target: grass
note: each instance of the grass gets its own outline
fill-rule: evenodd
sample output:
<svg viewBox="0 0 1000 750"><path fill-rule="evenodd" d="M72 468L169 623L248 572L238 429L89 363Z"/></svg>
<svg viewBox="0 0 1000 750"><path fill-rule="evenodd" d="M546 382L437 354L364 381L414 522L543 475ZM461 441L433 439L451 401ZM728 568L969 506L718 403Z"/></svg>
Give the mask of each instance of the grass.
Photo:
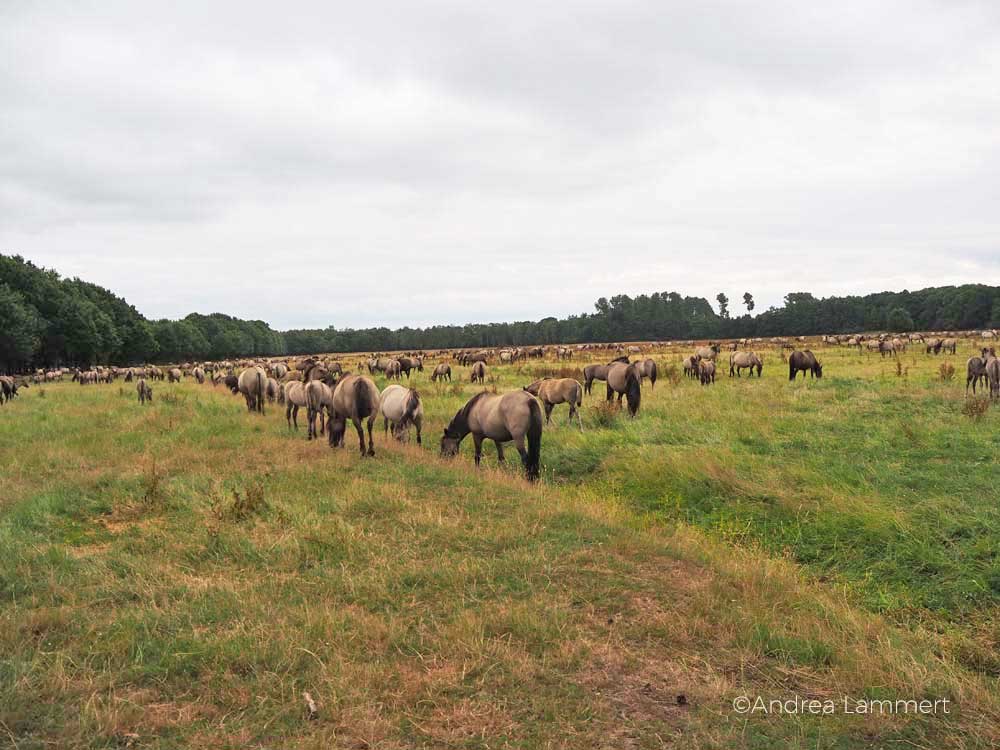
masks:
<svg viewBox="0 0 1000 750"><path fill-rule="evenodd" d="M430 370L413 377L426 402L425 446L395 444L378 435L375 459L359 459L351 433L344 451L288 433L278 406L261 419L221 387L161 383L153 406L140 407L115 385L50 384L0 408L0 743L19 748L206 747L683 747L712 748L992 747L1000 743L998 630L1000 513L995 503L1000 424L996 408L968 417L962 382L940 377L939 364L963 365L965 356L905 354L900 364L850 350L817 347L826 377L789 384L776 352L767 352L763 380L720 378L712 388L669 376L644 390L639 418L601 406L601 383L583 404L584 433L567 424L566 406L558 406L543 439L543 481L532 487L487 449L482 470L473 470L470 441L451 462L436 456L436 432L474 392L466 368L455 367L452 385L430 384ZM736 714L731 701L740 696L950 699L949 715L897 716ZM498 390L520 387L559 362L491 368ZM681 350L658 352L661 373L680 364Z"/></svg>

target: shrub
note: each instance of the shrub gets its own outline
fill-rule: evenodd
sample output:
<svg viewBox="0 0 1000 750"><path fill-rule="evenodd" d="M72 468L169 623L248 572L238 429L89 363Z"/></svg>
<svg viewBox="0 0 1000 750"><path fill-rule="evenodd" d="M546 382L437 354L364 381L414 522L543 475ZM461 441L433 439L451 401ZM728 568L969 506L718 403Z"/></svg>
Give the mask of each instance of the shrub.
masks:
<svg viewBox="0 0 1000 750"><path fill-rule="evenodd" d="M941 380L946 382L953 380L955 373L955 367L951 363L945 362L939 366L939 376Z"/></svg>
<svg viewBox="0 0 1000 750"><path fill-rule="evenodd" d="M610 427L616 424L618 415L621 410L621 404L615 400L610 401L602 401L591 407L594 414L594 423L599 427Z"/></svg>
<svg viewBox="0 0 1000 750"><path fill-rule="evenodd" d="M966 399L962 410L963 414L971 419L976 420L980 419L988 410L990 406L990 397L974 395Z"/></svg>

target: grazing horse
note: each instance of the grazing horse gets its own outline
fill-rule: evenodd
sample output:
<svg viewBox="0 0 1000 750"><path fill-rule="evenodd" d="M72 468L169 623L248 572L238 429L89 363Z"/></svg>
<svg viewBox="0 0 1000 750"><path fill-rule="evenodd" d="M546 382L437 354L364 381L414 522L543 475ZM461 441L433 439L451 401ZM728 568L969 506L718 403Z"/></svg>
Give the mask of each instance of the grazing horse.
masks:
<svg viewBox="0 0 1000 750"><path fill-rule="evenodd" d="M329 414L332 410L333 396L333 391L330 386L320 380L311 380L304 385L307 408L308 434L306 438L310 440L324 433L326 422L324 416L324 408ZM319 431L316 430L316 420L319 416Z"/></svg>
<svg viewBox="0 0 1000 750"><path fill-rule="evenodd" d="M182 371L178 368L173 368L168 371L167 376L168 382L172 383L177 382L181 382L182 378Z"/></svg>
<svg viewBox="0 0 1000 750"><path fill-rule="evenodd" d="M152 389L146 382L145 378L140 378L136 386L138 401L141 404L145 404L147 401L151 403L153 399L153 394Z"/></svg>
<svg viewBox="0 0 1000 750"><path fill-rule="evenodd" d="M649 378L651 385L654 389L658 374L657 366L654 360L650 358L646 358L638 367L640 381L644 378Z"/></svg>
<svg viewBox="0 0 1000 750"><path fill-rule="evenodd" d="M329 444L333 447L343 447L347 419L351 420L358 434L361 455L375 456L372 434L373 424L379 409L380 393L374 382L368 377L348 373L338 382L333 394L333 407L328 430ZM364 437L363 420L367 420L368 446L366 451Z"/></svg>
<svg viewBox="0 0 1000 750"><path fill-rule="evenodd" d="M284 397L286 408L286 421L289 429L298 429L297 424L297 415L300 407L308 407L308 402L305 388L305 384L297 380L292 380L285 383L283 387Z"/></svg>
<svg viewBox="0 0 1000 750"><path fill-rule="evenodd" d="M419 446L422 441L421 435L422 431L423 411L421 399L417 391L398 384L390 384L382 392L380 398L380 411L384 419L384 429L386 433L391 425L393 436L401 442L408 438L410 423L416 427L416 441Z"/></svg>
<svg viewBox="0 0 1000 750"><path fill-rule="evenodd" d="M937 338L930 338L925 341L926 354L929 354L933 352L936 355L940 353L943 343L941 339Z"/></svg>
<svg viewBox="0 0 1000 750"><path fill-rule="evenodd" d="M805 372L810 372L812 377L818 378L822 378L822 366L810 350L803 350L801 351L793 351L789 358L789 381L795 381L798 371L802 371L805 380Z"/></svg>
<svg viewBox="0 0 1000 750"><path fill-rule="evenodd" d="M447 379L450 383L451 379L451 366L447 363L440 363L435 368L431 377L432 382Z"/></svg>
<svg viewBox="0 0 1000 750"><path fill-rule="evenodd" d="M400 357L398 361L400 373L405 374L409 380L410 376L411 370L423 371L423 364L422 357Z"/></svg>
<svg viewBox="0 0 1000 750"><path fill-rule="evenodd" d="M266 382L265 391L268 402L273 403L279 398L281 391L278 381L272 377L268 377Z"/></svg>
<svg viewBox="0 0 1000 750"><path fill-rule="evenodd" d="M583 430L579 409L582 405L583 395L583 386L573 378L543 378L525 386L523 390L539 398L544 405L546 424L551 423L551 414L555 404L569 403L569 423L576 415L580 430Z"/></svg>
<svg viewBox="0 0 1000 750"><path fill-rule="evenodd" d="M481 384L484 383L487 371L487 367L483 361L477 361L472 365L471 376L471 382L476 383L477 382Z"/></svg>
<svg viewBox="0 0 1000 750"><path fill-rule="evenodd" d="M709 385L715 383L716 371L715 361L710 359L699 360L699 377L701 385Z"/></svg>
<svg viewBox="0 0 1000 750"><path fill-rule="evenodd" d="M627 400L628 410L631 417L635 417L640 407L641 395L641 383L638 363L628 364L621 362L616 362L608 366L606 382L607 383L606 400L611 402L615 393L619 394L617 399L620 403L624 395Z"/></svg>
<svg viewBox="0 0 1000 750"><path fill-rule="evenodd" d="M748 369L749 373L749 377L752 377L755 367L759 378L761 376L762 366L762 360L756 353L743 351L741 352L735 352L730 355L730 378L734 375L741 377L740 373L742 369Z"/></svg>
<svg viewBox="0 0 1000 750"><path fill-rule="evenodd" d="M584 392L589 395L592 391L593 380L606 381L609 368L616 363L622 363L629 364L629 359L626 355L612 360L609 364L593 365L584 366Z"/></svg>
<svg viewBox="0 0 1000 750"><path fill-rule="evenodd" d="M192 374L196 380L199 385L205 383L206 375L204 369L201 367L195 367L192 372Z"/></svg>
<svg viewBox="0 0 1000 750"><path fill-rule="evenodd" d="M385 368L384 373L386 378L400 380L401 378L401 371L402 366L399 360L394 359L389 361L388 365Z"/></svg>
<svg viewBox="0 0 1000 750"><path fill-rule="evenodd" d="M712 343L707 346L697 349L696 354L703 360L715 360L720 352L721 348L717 343Z"/></svg>
<svg viewBox="0 0 1000 750"><path fill-rule="evenodd" d="M456 455L465 436L472 432L475 449L475 465L480 466L483 440L488 438L495 442L499 462L504 462L503 443L513 441L521 457L527 479L532 482L538 479L540 470L540 455L543 424L541 408L534 396L524 390L502 394L480 393L473 397L462 409L458 411L444 431L441 441L441 455L446 456Z"/></svg>
<svg viewBox="0 0 1000 750"><path fill-rule="evenodd" d="M262 367L254 366L242 371L237 381L237 390L244 395L249 412L256 411L264 415L264 402L266 394L266 386L267 376Z"/></svg>

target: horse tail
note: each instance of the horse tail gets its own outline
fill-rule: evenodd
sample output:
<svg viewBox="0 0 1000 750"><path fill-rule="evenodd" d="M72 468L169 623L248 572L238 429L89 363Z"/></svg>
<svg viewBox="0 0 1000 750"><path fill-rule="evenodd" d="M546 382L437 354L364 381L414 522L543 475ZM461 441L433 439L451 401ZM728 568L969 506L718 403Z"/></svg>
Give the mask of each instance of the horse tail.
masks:
<svg viewBox="0 0 1000 750"><path fill-rule="evenodd" d="M577 407L581 407L583 403L583 386L578 383L577 382L576 387L575 404Z"/></svg>
<svg viewBox="0 0 1000 750"><path fill-rule="evenodd" d="M650 383L651 381L651 386L655 386L655 383L657 379L657 367L655 362L653 362L651 367L651 371L649 375Z"/></svg>
<svg viewBox="0 0 1000 750"><path fill-rule="evenodd" d="M367 384L363 379L359 378L355 384L354 390L355 394L355 409L357 417L361 419L372 415L375 410Z"/></svg>
<svg viewBox="0 0 1000 750"><path fill-rule="evenodd" d="M542 412L537 400L533 398L529 403L529 425L526 433L527 443L527 457L525 463L526 476L529 481L536 481L540 474L540 462L541 440L543 428L543 421Z"/></svg>
<svg viewBox="0 0 1000 750"><path fill-rule="evenodd" d="M256 372L257 384L257 409L262 415L264 412L264 401L266 393L266 379L262 369L258 368Z"/></svg>
<svg viewBox="0 0 1000 750"><path fill-rule="evenodd" d="M626 374L625 388L629 411L631 416L635 416L639 410L641 398L641 384L636 374L634 369L630 367Z"/></svg>
<svg viewBox="0 0 1000 750"><path fill-rule="evenodd" d="M420 406L420 400L418 392L415 390L411 390L408 397L401 419L400 425L406 425L414 420L416 412Z"/></svg>

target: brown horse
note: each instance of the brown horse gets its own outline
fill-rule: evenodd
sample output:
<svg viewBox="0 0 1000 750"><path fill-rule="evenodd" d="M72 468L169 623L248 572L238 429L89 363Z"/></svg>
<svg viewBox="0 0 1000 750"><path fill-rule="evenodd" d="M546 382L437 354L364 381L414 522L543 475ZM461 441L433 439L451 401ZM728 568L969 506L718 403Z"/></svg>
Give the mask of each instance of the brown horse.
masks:
<svg viewBox="0 0 1000 750"><path fill-rule="evenodd" d="M431 377L432 382L447 379L450 383L451 379L451 366L447 363L440 363L435 368Z"/></svg>
<svg viewBox="0 0 1000 750"><path fill-rule="evenodd" d="M805 380L805 373L809 371L814 378L822 378L822 366L810 350L803 350L801 351L794 351L789 357L789 380L794 381L799 371L803 371L803 377Z"/></svg>
<svg viewBox="0 0 1000 750"><path fill-rule="evenodd" d="M716 370L715 360L703 360L705 359L699 361L699 377L701 385L715 384Z"/></svg>
<svg viewBox="0 0 1000 750"><path fill-rule="evenodd" d="M584 368L584 392L589 395L592 391L592 385L594 380L603 381L607 381L608 370L613 365L617 363L629 364L629 359L626 355L612 360L609 364L589 365Z"/></svg>
<svg viewBox="0 0 1000 750"><path fill-rule="evenodd" d="M640 380L644 378L648 378L652 387L655 388L655 383L658 375L657 366L653 359L647 358L639 366Z"/></svg>
<svg viewBox="0 0 1000 750"><path fill-rule="evenodd" d="M266 384L267 376L262 367L255 366L246 369L241 373L237 381L237 390L244 395L249 412L256 411L263 415L266 390Z"/></svg>
<svg viewBox="0 0 1000 750"><path fill-rule="evenodd" d="M981 356L973 356L967 360L967 370L966 393L967 395L971 383L973 394L975 394L977 384L980 379L984 381L984 385L988 380L986 370L986 366L990 356L990 352L985 347L981 351Z"/></svg>
<svg viewBox="0 0 1000 750"><path fill-rule="evenodd" d="M638 363L628 364L621 362L616 362L608 366L607 379L606 401L612 401L614 394L618 394L618 403L625 395L627 402L629 415L634 418L639 410L641 398L641 383Z"/></svg>
<svg viewBox="0 0 1000 750"><path fill-rule="evenodd" d="M477 361L472 365L471 376L471 383L484 383L487 371L487 367L483 361Z"/></svg>
<svg viewBox="0 0 1000 750"><path fill-rule="evenodd" d="M375 456L372 432L374 421L379 409L380 393L374 382L367 376L348 374L339 381L333 393L333 408L328 430L329 444L333 447L343 447L347 419L351 420L358 434L361 455ZM366 451L363 424L363 420L367 420L368 446Z"/></svg>
<svg viewBox="0 0 1000 750"><path fill-rule="evenodd" d="M748 369L749 373L749 377L752 377L755 369L759 378L761 376L762 368L762 360L756 353L743 351L744 352L735 352L730 355L730 378L734 375L741 377L740 373L742 369Z"/></svg>
<svg viewBox="0 0 1000 750"><path fill-rule="evenodd" d="M333 390L325 383L319 380L311 380L304 385L306 403L307 407L308 432L307 439L311 440L323 434L325 427L324 410L328 413L332 411L333 399ZM319 430L316 429L316 420L319 416Z"/></svg>
<svg viewBox="0 0 1000 750"><path fill-rule="evenodd" d="M151 403L153 399L153 394L152 389L144 378L140 378L136 386L138 401L141 404L145 404L147 401Z"/></svg>
<svg viewBox="0 0 1000 750"><path fill-rule="evenodd" d="M546 424L551 423L551 414L555 404L569 403L569 420L571 424L574 414L577 418L579 427L583 431L579 408L582 404L583 396L583 386L573 378L543 378L525 386L523 390L539 398L544 405Z"/></svg>
<svg viewBox="0 0 1000 750"><path fill-rule="evenodd" d="M540 454L543 425L541 409L535 397L522 390L500 394L480 393L473 397L454 417L444 431L441 441L441 455L446 456L455 456L465 436L472 432L475 449L475 465L480 466L483 439L492 439L497 447L498 462L504 462L503 443L513 441L521 457L526 476L531 481L537 480L540 472Z"/></svg>
<svg viewBox="0 0 1000 750"><path fill-rule="evenodd" d="M297 380L290 380L283 385L284 398L286 406L286 422L290 430L294 426L297 431L297 415L300 408L304 406L308 408L308 401L306 395L305 384Z"/></svg>

